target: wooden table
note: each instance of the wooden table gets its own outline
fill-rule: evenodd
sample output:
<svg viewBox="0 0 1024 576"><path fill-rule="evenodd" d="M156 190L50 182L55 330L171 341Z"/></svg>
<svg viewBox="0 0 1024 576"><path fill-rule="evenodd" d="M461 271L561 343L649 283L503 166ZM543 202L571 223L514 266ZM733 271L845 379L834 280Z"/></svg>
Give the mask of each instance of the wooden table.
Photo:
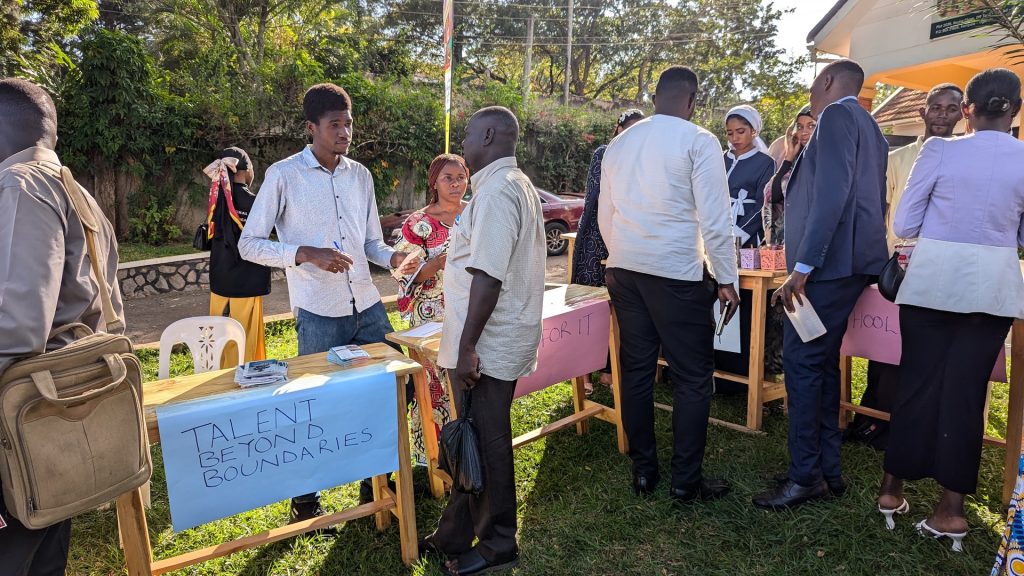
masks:
<svg viewBox="0 0 1024 576"><path fill-rule="evenodd" d="M1022 434L1024 434L1024 368L1014 370L1015 365L1024 367L1024 320L1015 320L1011 330L1011 342L1009 376L1009 393L1006 440L985 436L983 441L988 444L1005 447L1002 499L1004 504L1009 503L1017 478L1019 462L1022 451ZM887 421L891 418L889 413L857 405L852 402L852 357L844 356L841 360L841 378L840 427L845 428L855 412ZM988 401L986 401L986 420L988 411Z"/></svg>
<svg viewBox="0 0 1024 576"><path fill-rule="evenodd" d="M513 439L513 448L520 447L555 432L575 425L578 434L582 435L588 431L589 419L594 418L614 424L616 431L618 448L621 453L627 453L628 444L621 420L620 405L620 374L618 354L618 334L614 311L612 307L609 334L609 346L612 376L611 388L614 407L600 404L587 398L585 392L585 383L590 374L581 374L571 380L574 406L573 414L526 433ZM431 492L434 497L442 497L446 485L451 486L452 480L446 473L438 469L438 442L429 389L429 384L424 370L414 375L415 393L420 406L420 414L427 458ZM441 337L441 333L421 338L407 336L403 331L387 335L389 341L407 347L410 357L419 364L436 363ZM567 289L567 299L591 300L596 299L608 300L607 289L584 286L570 285ZM454 401L450 408L453 419L458 417ZM455 397L449 383L449 398Z"/></svg>
<svg viewBox="0 0 1024 576"><path fill-rule="evenodd" d="M763 407L766 403L786 397L785 384L781 381L766 380L764 368L765 344L764 340L767 310L769 306L768 292L781 286L787 276L787 271L781 271L739 269L739 289L752 291L751 308L751 326L748 345L749 349L748 376L716 370L715 377L743 384L748 387L747 415L745 425L738 425L711 418L712 423L723 425L746 432L761 432ZM738 313L733 321L739 321Z"/></svg>
<svg viewBox="0 0 1024 576"><path fill-rule="evenodd" d="M571 233L564 233L560 237L568 241L567 252L566 250L567 258L567 277L566 282L572 284L572 279L573 261L574 247L577 236L576 231Z"/></svg>
<svg viewBox="0 0 1024 576"><path fill-rule="evenodd" d="M787 271L753 270L739 269L739 289L752 291L751 310L751 327L749 345L749 360L748 375L744 376L716 370L715 377L744 384L748 387L747 415L745 424L737 424L712 418L708 419L711 423L750 433L761 433L763 404L779 399L783 399L786 395L784 383L765 379L764 366L764 339L766 316L769 303L768 292L781 286L787 275ZM561 236L569 241L568 277L572 278L572 257L576 237L576 233L568 233ZM670 411L672 407L657 402L656 407ZM663 358L658 360L661 366L668 366Z"/></svg>
<svg viewBox="0 0 1024 576"><path fill-rule="evenodd" d="M385 344L371 344L363 347L371 358L343 368L328 361L323 353L289 359L289 376L295 378L312 374L330 374L353 368L379 365L395 375L398 398L395 415L398 423L398 453L399 469L396 473L396 494L388 488L386 475L373 477L374 501L336 513L294 523L235 540L153 562L141 490L137 489L118 498L116 505L120 535L129 576L161 574L258 546L268 544L358 518L375 515L378 530L389 528L393 514L399 525L402 561L407 565L414 563L418 557L411 469L411 459L405 397L406 376L420 377L423 371L421 366ZM234 382L234 369L229 369L151 382L144 385L144 408L150 443L159 442L156 407L217 395L228 394L241 390Z"/></svg>

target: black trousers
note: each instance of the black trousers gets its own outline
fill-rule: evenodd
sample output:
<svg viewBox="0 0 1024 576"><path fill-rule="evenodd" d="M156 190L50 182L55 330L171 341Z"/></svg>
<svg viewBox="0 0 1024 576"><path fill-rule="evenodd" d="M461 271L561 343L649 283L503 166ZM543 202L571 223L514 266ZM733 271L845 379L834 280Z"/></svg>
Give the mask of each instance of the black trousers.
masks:
<svg viewBox="0 0 1024 576"><path fill-rule="evenodd" d="M713 347L714 327L712 305L717 300L714 280L680 281L619 269L607 269L606 276L609 292L617 315L622 345L620 352L622 371L622 416L634 472L657 479L659 475L654 428L653 389L660 349L668 362L673 389L673 419L674 449L671 466L672 487L690 487L701 480L710 405L713 392L714 352Z"/></svg>
<svg viewBox="0 0 1024 576"><path fill-rule="evenodd" d="M946 489L963 494L975 493L982 448L985 401L990 374L1013 320L981 313L963 314L902 305L900 309L902 352L899 386L892 414L888 448L884 462L885 471L901 479L914 480L928 477L933 478Z"/></svg>
<svg viewBox="0 0 1024 576"><path fill-rule="evenodd" d="M833 280L808 282L805 288L806 295L827 331L823 336L806 343L801 340L787 316L784 322L783 357L789 416L788 447L791 461L788 474L791 480L807 487L824 479L841 477L841 463L840 458L842 437L838 420L840 396L840 348L848 323L849 316L869 280L869 276L857 275Z"/></svg>
<svg viewBox="0 0 1024 576"><path fill-rule="evenodd" d="M10 515L1 503L0 513L7 524L6 528L0 529L0 574L7 576L64 576L68 558L71 529L70 519L40 530L30 530Z"/></svg>
<svg viewBox="0 0 1024 576"><path fill-rule="evenodd" d="M438 549L448 555L456 555L470 551L475 536L478 540L476 547L483 558L492 563L507 561L517 554L517 504L514 472L510 413L516 382L500 380L483 374L473 390L469 414L476 428L483 465L484 490L479 496L453 491L432 539Z"/></svg>

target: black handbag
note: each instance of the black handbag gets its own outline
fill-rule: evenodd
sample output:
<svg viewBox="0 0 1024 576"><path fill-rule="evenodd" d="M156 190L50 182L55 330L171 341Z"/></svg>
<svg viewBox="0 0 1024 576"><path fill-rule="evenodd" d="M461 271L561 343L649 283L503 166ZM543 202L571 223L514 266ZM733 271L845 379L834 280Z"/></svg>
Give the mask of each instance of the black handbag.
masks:
<svg viewBox="0 0 1024 576"><path fill-rule="evenodd" d="M484 486L483 469L478 438L472 419L468 416L471 404L471 391L467 390L464 394L459 418L449 422L442 427L439 443L439 460L438 467L449 474L453 481L453 489L463 493L478 495L482 492Z"/></svg>
<svg viewBox="0 0 1024 576"><path fill-rule="evenodd" d="M891 302L895 302L900 287L905 275L905 271L900 264L899 259L900 254L897 249L883 267L878 279L878 288L881 295Z"/></svg>
<svg viewBox="0 0 1024 576"><path fill-rule="evenodd" d="M211 250L211 242L208 236L208 225L204 222L198 226L195 232L192 245L196 250L205 251Z"/></svg>

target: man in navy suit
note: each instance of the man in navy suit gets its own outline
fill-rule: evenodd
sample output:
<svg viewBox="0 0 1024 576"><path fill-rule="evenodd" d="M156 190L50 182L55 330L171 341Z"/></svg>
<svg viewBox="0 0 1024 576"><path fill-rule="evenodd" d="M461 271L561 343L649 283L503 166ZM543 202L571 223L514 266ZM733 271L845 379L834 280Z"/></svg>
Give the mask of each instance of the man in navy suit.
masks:
<svg viewBox="0 0 1024 576"><path fill-rule="evenodd" d="M819 120L813 137L794 167L786 201L786 257L790 275L771 300L793 311L795 303L810 301L828 332L810 342L803 342L787 317L785 324L783 350L786 391L788 395L790 468L774 489L753 498L757 507L776 510L785 509L813 500L842 495L845 489L840 462L841 434L838 421L840 394L839 352L849 315L865 286L875 281L888 257L884 217L888 145L874 120L856 99L865 79L861 66L850 60L840 60L825 67L811 86L811 113Z"/></svg>

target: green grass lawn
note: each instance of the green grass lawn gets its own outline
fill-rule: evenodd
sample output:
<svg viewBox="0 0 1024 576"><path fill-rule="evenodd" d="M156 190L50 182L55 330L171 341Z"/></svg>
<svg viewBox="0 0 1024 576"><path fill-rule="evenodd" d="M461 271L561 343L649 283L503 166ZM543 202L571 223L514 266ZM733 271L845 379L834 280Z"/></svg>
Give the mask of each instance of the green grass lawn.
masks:
<svg viewBox="0 0 1024 576"><path fill-rule="evenodd" d="M862 445L844 445L844 469L852 488L844 498L783 513L762 512L752 507L750 497L766 487L768 477L786 464L786 417L776 408L765 417L766 436L754 436L710 426L704 473L731 479L734 492L718 502L675 507L661 488L656 496L643 500L631 494L629 458L616 452L613 427L595 420L588 435L581 437L569 429L515 451L522 566L514 574L533 575L832 575L984 575L990 570L1002 526L1001 483L1003 450L985 447L978 495L968 500L971 528L963 554L950 553L948 545L922 539L912 528L937 498L939 488L929 480L908 485L911 514L898 518L896 531L886 531L874 504L882 454ZM184 569L174 574L315 575L440 575L438 566L425 561L408 570L399 560L397 525L379 534L369 518L342 525L337 536L304 536ZM158 559L262 531L288 521L287 503L283 502L176 534L171 533L165 481L158 446L154 446L153 506L148 515L153 551ZM74 520L69 574L123 574L114 512L102 510ZM513 406L514 433L519 434L573 411L569 386L562 383L519 400ZM269 329L268 352L281 359L296 354L294 323L281 323ZM419 495L416 505L418 530L421 536L434 530L444 502ZM745 397L719 396L713 402L713 416L738 422L745 416ZM664 478L672 450L670 414L658 411L657 431ZM1006 385L994 389L990 432L1001 437L1005 431ZM356 484L324 492L325 508L335 509L356 504ZM140 351L148 380L155 377L157 352ZM191 371L191 358L176 354L171 373ZM859 391L864 386L865 366L855 363L855 383ZM667 385L656 388L659 402L672 402ZM598 386L596 400L610 403L610 392ZM416 469L415 481L424 482L423 469Z"/></svg>
<svg viewBox="0 0 1024 576"><path fill-rule="evenodd" d="M174 256L196 253L191 243L178 242L159 246L155 246L147 244L128 242L119 243L119 258L120 262L129 262Z"/></svg>

